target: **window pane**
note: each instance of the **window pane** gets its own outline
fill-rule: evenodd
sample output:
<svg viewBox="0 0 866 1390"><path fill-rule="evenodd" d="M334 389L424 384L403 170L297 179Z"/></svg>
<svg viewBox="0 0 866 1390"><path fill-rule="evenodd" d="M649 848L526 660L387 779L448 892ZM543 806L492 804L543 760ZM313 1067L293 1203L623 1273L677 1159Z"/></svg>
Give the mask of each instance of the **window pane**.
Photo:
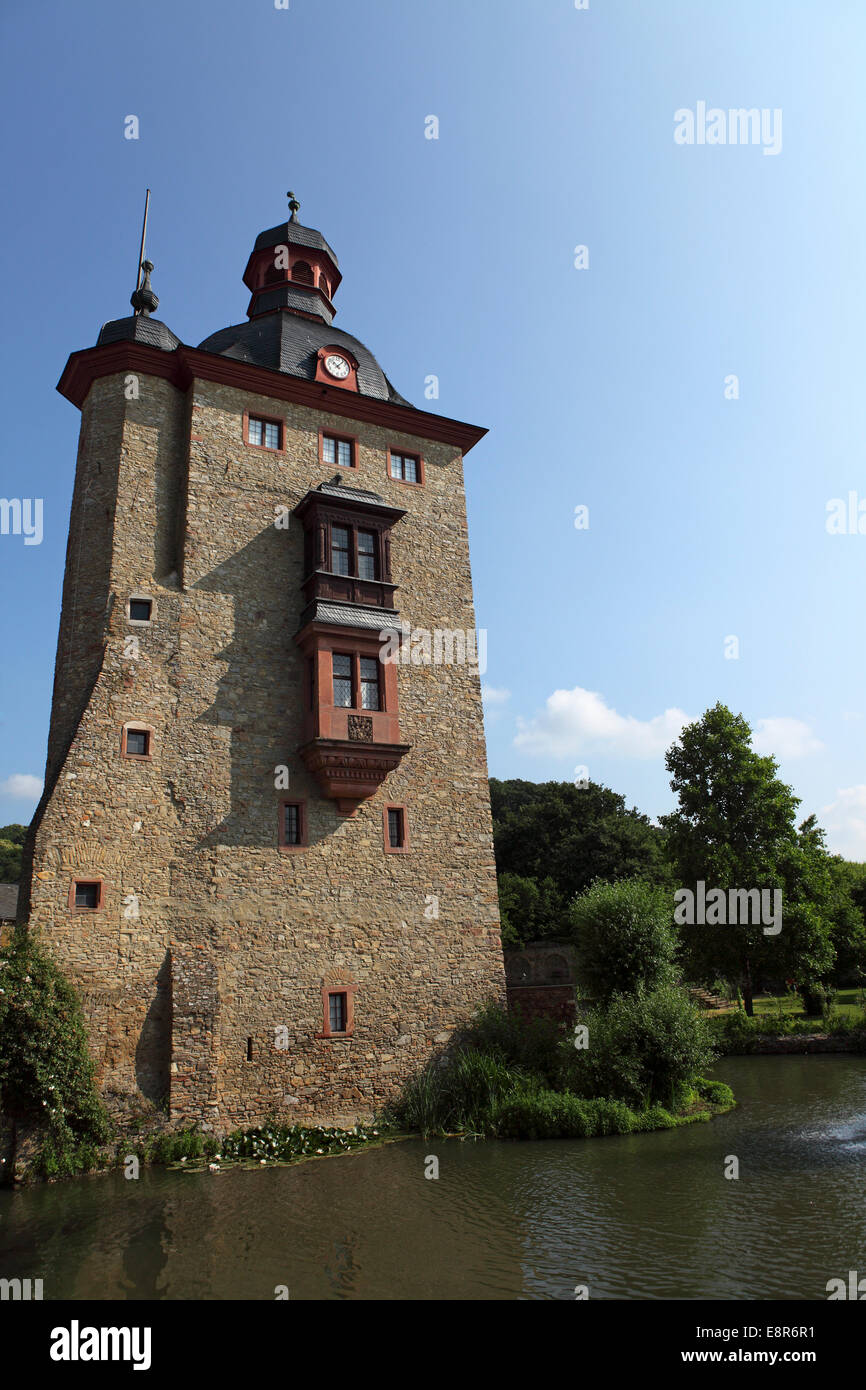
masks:
<svg viewBox="0 0 866 1390"><path fill-rule="evenodd" d="M338 458L339 466L348 468L352 467L352 446L350 442L342 440L338 442Z"/></svg>
<svg viewBox="0 0 866 1390"><path fill-rule="evenodd" d="M136 731L128 730L126 737L126 750L128 754L144 756L147 752L148 734L143 731Z"/></svg>
<svg viewBox="0 0 866 1390"><path fill-rule="evenodd" d="M374 659L361 658L361 705L363 709L368 710L378 711L380 707L379 677L378 662Z"/></svg>
<svg viewBox="0 0 866 1390"><path fill-rule="evenodd" d="M331 1032L346 1032L347 1009L346 1004L348 997L344 994L329 994L329 1024Z"/></svg>
<svg viewBox="0 0 866 1390"><path fill-rule="evenodd" d="M279 438L280 432L279 425L275 423L266 423L265 428L265 443L269 448L279 449Z"/></svg>
<svg viewBox="0 0 866 1390"><path fill-rule="evenodd" d="M333 526L331 531L332 545L332 571L341 575L350 575L349 531L345 527Z"/></svg>
<svg viewBox="0 0 866 1390"><path fill-rule="evenodd" d="M333 657L333 696L335 706L342 708L353 708L352 658L347 655L335 655Z"/></svg>
<svg viewBox="0 0 866 1390"><path fill-rule="evenodd" d="M391 848L401 848L403 845L403 815L401 810L397 809L390 809L388 812L389 842Z"/></svg>
<svg viewBox="0 0 866 1390"><path fill-rule="evenodd" d="M144 622L149 622L151 618L152 608L152 604L150 600L132 599L129 605L129 615L131 621Z"/></svg>
<svg viewBox="0 0 866 1390"><path fill-rule="evenodd" d="M323 460L325 463L332 464L336 462L336 442L334 438L326 435L323 439Z"/></svg>
<svg viewBox="0 0 866 1390"><path fill-rule="evenodd" d="M285 843L289 845L299 845L301 841L300 807L296 805L286 805L284 809L285 815Z"/></svg>
<svg viewBox="0 0 866 1390"><path fill-rule="evenodd" d="M97 908L99 896L99 885L96 883L76 883L75 892L75 907Z"/></svg>
<svg viewBox="0 0 866 1390"><path fill-rule="evenodd" d="M404 465L404 477L406 481L414 482L418 482L418 467L417 460L407 456L403 461Z"/></svg>
<svg viewBox="0 0 866 1390"><path fill-rule="evenodd" d="M375 537L373 533L358 531L358 573L360 578L372 580L376 579Z"/></svg>
<svg viewBox="0 0 866 1390"><path fill-rule="evenodd" d="M250 418L248 429L248 442L252 444L261 445L263 437L262 423L259 419Z"/></svg>
<svg viewBox="0 0 866 1390"><path fill-rule="evenodd" d="M392 453L391 456L391 476L396 479L402 479L402 456Z"/></svg>

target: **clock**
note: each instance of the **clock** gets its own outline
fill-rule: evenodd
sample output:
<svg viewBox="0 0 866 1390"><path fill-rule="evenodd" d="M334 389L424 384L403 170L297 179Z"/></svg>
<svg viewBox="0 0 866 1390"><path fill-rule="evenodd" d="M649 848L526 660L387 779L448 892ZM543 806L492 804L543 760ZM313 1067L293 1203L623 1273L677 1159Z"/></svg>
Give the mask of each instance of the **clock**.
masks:
<svg viewBox="0 0 866 1390"><path fill-rule="evenodd" d="M334 378L340 380L345 380L348 376L350 372L350 367L348 362L341 356L337 354L330 354L324 360L324 366L326 371Z"/></svg>

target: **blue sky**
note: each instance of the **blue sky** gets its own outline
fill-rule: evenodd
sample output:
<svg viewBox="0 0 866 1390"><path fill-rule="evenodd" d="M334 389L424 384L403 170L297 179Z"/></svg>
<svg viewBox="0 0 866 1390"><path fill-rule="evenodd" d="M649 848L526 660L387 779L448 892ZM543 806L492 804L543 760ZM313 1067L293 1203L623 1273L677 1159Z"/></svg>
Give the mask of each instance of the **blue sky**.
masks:
<svg viewBox="0 0 866 1390"><path fill-rule="evenodd" d="M866 534L828 534L828 502L866 495L864 456L864 192L866 9L859 0L593 1L582 11L570 0L367 0L294 0L282 11L270 0L31 3L7 0L0 23L5 59L3 286L4 497L44 498L43 543L0 535L3 584L0 713L0 822L30 819L43 769L79 413L53 389L69 352L93 344L102 322L130 313L144 187L153 188L148 244L162 319L188 343L243 318L248 297L240 278L255 235L284 217L286 189L299 193L302 221L323 231L342 260L337 323L369 344L402 394L423 407L426 376L441 378L440 412L490 427L466 464L477 622L488 631L487 722L490 770L495 776L569 780L580 765L653 816L672 804L662 754L683 723L720 699L743 712L838 851L866 860L866 709L862 626ZM768 155L760 143L677 144L675 112L707 108L781 111L781 149ZM127 115L139 116L140 139L123 138ZM589 529L575 529L575 507L589 507ZM424 138L428 115L439 118L439 140ZM588 247L588 269L575 268L576 246ZM739 658L725 659L728 637L739 639ZM738 377L739 398L725 399L729 376Z"/></svg>

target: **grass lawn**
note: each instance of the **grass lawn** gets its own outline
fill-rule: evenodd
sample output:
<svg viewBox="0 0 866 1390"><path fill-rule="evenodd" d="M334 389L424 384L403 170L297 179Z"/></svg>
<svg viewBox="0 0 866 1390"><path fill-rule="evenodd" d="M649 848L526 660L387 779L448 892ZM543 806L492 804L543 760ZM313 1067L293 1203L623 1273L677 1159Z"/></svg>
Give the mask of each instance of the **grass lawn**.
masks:
<svg viewBox="0 0 866 1390"><path fill-rule="evenodd" d="M802 1001L799 996L786 994L779 996L762 995L754 997L754 1017L765 1017L769 1015L789 1017L805 1017ZM843 1015L860 1013L864 1006L864 993L855 988L836 991L833 1003L833 1011Z"/></svg>

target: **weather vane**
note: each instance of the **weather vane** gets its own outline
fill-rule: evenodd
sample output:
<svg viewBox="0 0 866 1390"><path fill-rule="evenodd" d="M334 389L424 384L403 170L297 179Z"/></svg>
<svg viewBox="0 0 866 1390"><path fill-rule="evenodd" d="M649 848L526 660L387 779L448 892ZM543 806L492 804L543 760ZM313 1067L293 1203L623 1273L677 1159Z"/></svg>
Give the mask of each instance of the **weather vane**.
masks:
<svg viewBox="0 0 866 1390"><path fill-rule="evenodd" d="M289 201L289 206L291 214L290 221L296 223L298 219L297 214L300 208L300 204L296 198L294 192L290 191L286 195Z"/></svg>

